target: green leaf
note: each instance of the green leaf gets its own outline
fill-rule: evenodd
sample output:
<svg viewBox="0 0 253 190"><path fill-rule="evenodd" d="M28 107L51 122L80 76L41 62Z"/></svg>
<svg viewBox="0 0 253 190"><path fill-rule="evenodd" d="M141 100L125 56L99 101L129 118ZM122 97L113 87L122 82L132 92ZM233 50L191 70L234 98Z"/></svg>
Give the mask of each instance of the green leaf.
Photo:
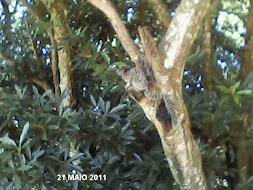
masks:
<svg viewBox="0 0 253 190"><path fill-rule="evenodd" d="M227 94L230 94L231 92L231 90L225 86L220 85L215 88L217 88L223 92Z"/></svg>
<svg viewBox="0 0 253 190"><path fill-rule="evenodd" d="M80 128L78 124L72 124L70 125L74 128L72 129L80 130Z"/></svg>
<svg viewBox="0 0 253 190"><path fill-rule="evenodd" d="M114 156L110 157L110 158L107 163L108 164L112 164L118 160L119 160L119 156Z"/></svg>
<svg viewBox="0 0 253 190"><path fill-rule="evenodd" d="M14 87L19 97L19 99L22 95L21 91L22 91L20 87L19 89L19 86L15 84Z"/></svg>
<svg viewBox="0 0 253 190"><path fill-rule="evenodd" d="M6 188L5 190L13 190L14 188L13 187L13 183L10 183Z"/></svg>
<svg viewBox="0 0 253 190"><path fill-rule="evenodd" d="M53 130L59 129L59 126L57 125L50 125L49 124L48 129Z"/></svg>
<svg viewBox="0 0 253 190"><path fill-rule="evenodd" d="M52 96L53 92L52 89L51 89L47 90L47 91L43 93L42 98L41 96L42 99L48 96L48 97Z"/></svg>
<svg viewBox="0 0 253 190"><path fill-rule="evenodd" d="M236 104L240 106L241 106L240 96L235 94L233 97Z"/></svg>
<svg viewBox="0 0 253 190"><path fill-rule="evenodd" d="M24 88L22 93L20 99L23 99L25 93L27 89L27 86L24 87L26 88Z"/></svg>
<svg viewBox="0 0 253 190"><path fill-rule="evenodd" d="M253 182L253 175L249 177L247 181L248 185L249 184Z"/></svg>
<svg viewBox="0 0 253 190"><path fill-rule="evenodd" d="M22 99L23 99L25 93L27 88L27 85L23 90L20 88L15 84L14 87L17 93L19 98Z"/></svg>
<svg viewBox="0 0 253 190"><path fill-rule="evenodd" d="M132 154L136 157L134 158L137 158L137 160L142 161L143 161L139 155L135 153Z"/></svg>
<svg viewBox="0 0 253 190"><path fill-rule="evenodd" d="M11 150L7 151L1 152L0 157L0 159L2 164L8 162L10 162L8 161L12 159L13 151L9 151Z"/></svg>
<svg viewBox="0 0 253 190"><path fill-rule="evenodd" d="M125 66L128 65L124 62L114 62L113 65L120 66Z"/></svg>
<svg viewBox="0 0 253 190"><path fill-rule="evenodd" d="M20 179L17 175L14 175L12 178L13 181L15 185L16 189L21 189L21 185L22 183Z"/></svg>
<svg viewBox="0 0 253 190"><path fill-rule="evenodd" d="M32 168L32 166L28 165L23 165L25 166L21 166L21 167L17 169L20 171L26 171Z"/></svg>
<svg viewBox="0 0 253 190"><path fill-rule="evenodd" d="M240 81L238 81L238 82L230 87L230 91L231 91L233 95L236 90L240 85Z"/></svg>
<svg viewBox="0 0 253 190"><path fill-rule="evenodd" d="M105 114L108 114L110 107L110 101L107 101L106 104L105 110Z"/></svg>
<svg viewBox="0 0 253 190"><path fill-rule="evenodd" d="M102 57L106 60L107 64L110 64L110 58L106 52L102 51L101 53Z"/></svg>
<svg viewBox="0 0 253 190"><path fill-rule="evenodd" d="M102 111L105 112L105 108L104 105L105 103L102 97L99 97L99 99L98 104Z"/></svg>
<svg viewBox="0 0 253 190"><path fill-rule="evenodd" d="M94 95L90 95L91 103L92 101L93 106L97 106L97 104L95 98L92 96Z"/></svg>
<svg viewBox="0 0 253 190"><path fill-rule="evenodd" d="M253 91L251 90L240 90L242 91L237 91L236 94L241 95L251 95Z"/></svg>
<svg viewBox="0 0 253 190"><path fill-rule="evenodd" d="M32 85L34 86L32 86L34 94L38 99L40 99L40 95L38 90L36 86Z"/></svg>
<svg viewBox="0 0 253 190"><path fill-rule="evenodd" d="M22 149L27 147L29 144L30 146L30 144L33 139L34 138L30 138L23 144Z"/></svg>
<svg viewBox="0 0 253 190"><path fill-rule="evenodd" d="M36 159L43 155L45 151L44 150L40 150L40 146L33 154L34 156L33 161L34 161L38 160Z"/></svg>
<svg viewBox="0 0 253 190"><path fill-rule="evenodd" d="M220 106L221 105L226 102L227 102L230 97L230 95L226 95L228 96L223 97L220 102Z"/></svg>
<svg viewBox="0 0 253 190"><path fill-rule="evenodd" d="M116 106L111 109L109 113L116 113L121 110L125 108L126 104L120 104Z"/></svg>
<svg viewBox="0 0 253 190"><path fill-rule="evenodd" d="M129 122L123 127L122 128L121 133L125 133L129 126L130 126L130 122Z"/></svg>
<svg viewBox="0 0 253 190"><path fill-rule="evenodd" d="M79 153L70 158L67 162L69 164L73 161L77 160L83 157L84 155L84 153Z"/></svg>
<svg viewBox="0 0 253 190"><path fill-rule="evenodd" d="M243 86L246 87L253 83L253 72L252 72L248 74L243 83Z"/></svg>
<svg viewBox="0 0 253 190"><path fill-rule="evenodd" d="M14 140L7 136L9 135L7 133L6 136L0 138L0 141L4 144L9 145L13 145L11 146L17 147L17 146Z"/></svg>
<svg viewBox="0 0 253 190"><path fill-rule="evenodd" d="M65 109L61 116L63 118L67 118L72 115L73 111L72 113L71 108L67 108L66 111Z"/></svg>
<svg viewBox="0 0 253 190"><path fill-rule="evenodd" d="M47 190L47 188L43 183L41 186L41 190Z"/></svg>
<svg viewBox="0 0 253 190"><path fill-rule="evenodd" d="M26 136L29 129L29 122L27 122L24 126L22 132L20 136L19 143L20 148L21 146L21 145L25 137Z"/></svg>

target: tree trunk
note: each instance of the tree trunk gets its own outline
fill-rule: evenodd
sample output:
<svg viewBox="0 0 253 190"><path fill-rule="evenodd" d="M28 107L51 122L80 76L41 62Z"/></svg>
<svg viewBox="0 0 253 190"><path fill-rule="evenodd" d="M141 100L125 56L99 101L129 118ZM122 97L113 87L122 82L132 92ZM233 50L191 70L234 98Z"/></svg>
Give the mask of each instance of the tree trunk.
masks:
<svg viewBox="0 0 253 190"><path fill-rule="evenodd" d="M162 41L159 46L159 50L154 46L154 42L150 40L149 35L143 35L141 40L144 47L145 55L148 65L153 71L155 79L154 85L160 92L169 96L173 102L177 118L177 125L172 127L167 114L163 104L159 101L155 102L151 101L139 93L130 93L130 96L134 98L144 111L146 115L155 125L160 137L164 151L169 163L173 175L182 190L206 190L207 186L204 174L202 168L202 160L200 151L192 135L190 128L190 123L187 110L184 101L182 91L182 80L186 57L201 26L205 13L209 6L210 0L193 1L189 0L182 0L176 11L176 15L172 20ZM140 57L141 53L136 53L136 47L132 49L134 43L129 34L125 35L126 29L119 18L120 18L112 4L107 0L89 0L89 2L105 13L110 20L112 25L119 37L123 46L132 59L136 54ZM135 59L131 60L136 63Z"/></svg>

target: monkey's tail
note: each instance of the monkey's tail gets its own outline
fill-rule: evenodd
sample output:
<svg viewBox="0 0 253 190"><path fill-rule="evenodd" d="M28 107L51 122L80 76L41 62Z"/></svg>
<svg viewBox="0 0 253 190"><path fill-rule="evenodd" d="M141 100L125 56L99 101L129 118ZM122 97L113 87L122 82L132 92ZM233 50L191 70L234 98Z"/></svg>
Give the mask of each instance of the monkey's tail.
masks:
<svg viewBox="0 0 253 190"><path fill-rule="evenodd" d="M164 97L160 94L154 94L147 89L144 91L144 94L148 99L156 101L157 100L159 100L163 98Z"/></svg>
<svg viewBox="0 0 253 190"><path fill-rule="evenodd" d="M144 94L148 99L156 101L162 99L163 99L164 103L169 115L170 115L171 119L172 125L173 126L177 124L177 117L175 111L174 106L168 95L164 94L154 94L147 89L144 92Z"/></svg>
<svg viewBox="0 0 253 190"><path fill-rule="evenodd" d="M171 117L172 126L177 124L177 117L175 111L174 106L171 100L170 100L168 95L164 94L162 96L167 110Z"/></svg>

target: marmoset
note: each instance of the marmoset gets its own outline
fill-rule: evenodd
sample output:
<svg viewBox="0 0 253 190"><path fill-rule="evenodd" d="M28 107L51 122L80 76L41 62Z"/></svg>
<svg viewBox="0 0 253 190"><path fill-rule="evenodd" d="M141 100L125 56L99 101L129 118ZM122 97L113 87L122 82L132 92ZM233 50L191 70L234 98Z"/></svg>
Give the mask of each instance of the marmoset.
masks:
<svg viewBox="0 0 253 190"><path fill-rule="evenodd" d="M118 75L120 75L122 78L126 83L125 87L127 91L133 90L139 92L143 92L144 94L148 99L157 101L158 100L163 99L164 102L167 110L171 117L172 126L177 124L177 119L173 104L168 95L164 94L153 94L148 88L148 82L144 72L139 68L135 67L133 67L130 69L125 66L120 66L118 70L116 71Z"/></svg>

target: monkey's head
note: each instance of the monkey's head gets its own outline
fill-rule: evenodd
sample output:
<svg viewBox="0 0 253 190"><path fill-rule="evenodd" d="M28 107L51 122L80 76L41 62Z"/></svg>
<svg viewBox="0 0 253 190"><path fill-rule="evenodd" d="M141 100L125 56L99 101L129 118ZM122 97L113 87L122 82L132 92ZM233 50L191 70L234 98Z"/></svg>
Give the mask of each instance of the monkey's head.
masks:
<svg viewBox="0 0 253 190"><path fill-rule="evenodd" d="M130 68L130 67L125 65L121 65L123 66L119 66L116 70L116 73L120 76L124 76L125 72L131 69Z"/></svg>

